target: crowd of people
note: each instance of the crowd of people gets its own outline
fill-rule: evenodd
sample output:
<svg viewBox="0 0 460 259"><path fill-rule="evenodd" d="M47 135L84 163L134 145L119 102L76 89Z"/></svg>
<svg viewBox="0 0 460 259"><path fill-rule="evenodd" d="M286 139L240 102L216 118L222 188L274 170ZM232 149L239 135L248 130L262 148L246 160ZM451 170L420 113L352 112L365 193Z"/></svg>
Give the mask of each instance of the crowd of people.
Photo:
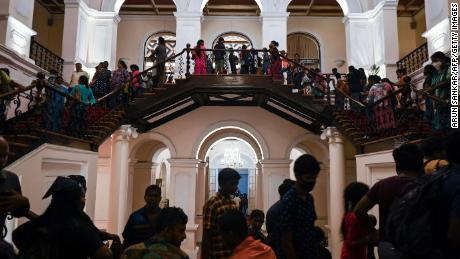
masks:
<svg viewBox="0 0 460 259"><path fill-rule="evenodd" d="M380 180L371 187L361 182L350 182L344 191L344 212L341 230L343 243L340 259L361 259L376 258L373 250L376 246L380 259L457 259L460 252L460 155L457 148L460 144L460 131L453 131L444 139L436 137L426 139L420 144L403 144L392 152L396 167L396 175ZM51 197L51 203L42 215L31 212L28 199L21 194L21 186L17 176L3 168L8 157L8 143L0 136L0 218L3 228L3 234L0 243L0 258L76 258L92 258L96 259L121 258L127 259L150 258L187 259L188 255L180 247L186 237L185 233L188 217L180 208L170 207L160 208L161 188L153 184L144 191L145 206L131 214L123 232L123 243L117 235L99 230L84 211L86 187L85 177L75 175L57 177L43 198ZM303 154L294 163L295 180L285 179L278 188L280 199L265 213L258 209L252 210L248 218L239 208L234 198L241 175L231 167L221 170L218 175L219 191L204 204L203 211L203 237L201 247L201 259L229 258L234 259L248 258L269 259L279 258L320 259L332 258L327 246L326 235L320 226L314 226L317 219L314 200L311 194L320 171L320 164L313 155ZM11 244L5 241L5 221L7 217L26 217L30 220L19 226L12 234L17 253ZM378 228L376 217L367 213L378 205Z"/></svg>
<svg viewBox="0 0 460 259"><path fill-rule="evenodd" d="M332 82L336 89L335 100L335 106L340 110L354 110L358 111L364 109L367 115L369 124L374 125L378 129L396 128L396 120L407 120L409 116L414 116L427 122L432 129L439 131L445 131L449 129L449 110L450 90L448 81L450 80L450 58L442 52L435 52L431 57L432 64L428 65L424 67L424 78L423 89L416 89L407 73L406 68L401 68L396 71L398 80L397 82L392 82L387 78L382 78L377 75L370 75L367 77L363 70L350 65L348 73L343 76L334 68L331 75L335 78ZM359 102L364 105L359 107Z"/></svg>

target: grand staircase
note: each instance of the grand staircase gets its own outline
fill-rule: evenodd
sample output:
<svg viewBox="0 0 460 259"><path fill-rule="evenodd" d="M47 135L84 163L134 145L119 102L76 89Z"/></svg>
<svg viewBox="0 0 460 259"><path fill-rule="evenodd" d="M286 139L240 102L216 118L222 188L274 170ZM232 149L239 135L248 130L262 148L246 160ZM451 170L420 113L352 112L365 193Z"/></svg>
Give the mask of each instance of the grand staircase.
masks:
<svg viewBox="0 0 460 259"><path fill-rule="evenodd" d="M40 106L34 96L34 85L0 96L0 100L3 105L7 98L13 98L12 105L16 111L14 116L2 123L1 132L11 145L9 164L13 162L44 143L49 143L96 151L101 144L122 124L130 124L137 128L139 132L146 132L202 106L258 106L318 135L326 126L336 126L355 147L358 153L375 151L392 148L396 142L421 139L433 134L430 127L418 117L408 117L398 122L396 128L381 130L375 128L367 119L364 108L359 111L349 111L337 108L334 103L335 95L341 95L345 98L352 98L338 89L333 93L326 92L322 98L292 92L293 86L265 75L190 75L190 49L185 49L180 53L164 61L166 62L182 55L187 55L187 75L180 78L137 96L127 105L120 104L112 109L108 109L108 100L120 94L120 89L116 89L107 96L100 98L95 105L87 107L84 121L73 121L75 111L74 106L79 101L64 93L58 93L48 85L45 92L65 95L67 101L59 130L51 130L46 126L49 119L46 115L50 108L45 102ZM302 66L293 61L286 59L295 66ZM24 100L29 102L24 106ZM148 73L152 68L143 72Z"/></svg>

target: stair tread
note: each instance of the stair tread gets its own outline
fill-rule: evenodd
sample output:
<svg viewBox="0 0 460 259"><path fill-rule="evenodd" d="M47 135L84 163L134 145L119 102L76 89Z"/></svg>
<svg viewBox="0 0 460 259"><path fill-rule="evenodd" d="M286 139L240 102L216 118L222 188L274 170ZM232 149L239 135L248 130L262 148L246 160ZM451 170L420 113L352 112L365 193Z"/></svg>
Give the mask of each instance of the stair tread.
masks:
<svg viewBox="0 0 460 259"><path fill-rule="evenodd" d="M22 148L26 148L30 146L27 144L16 142L8 141L8 144L11 146L19 147Z"/></svg>

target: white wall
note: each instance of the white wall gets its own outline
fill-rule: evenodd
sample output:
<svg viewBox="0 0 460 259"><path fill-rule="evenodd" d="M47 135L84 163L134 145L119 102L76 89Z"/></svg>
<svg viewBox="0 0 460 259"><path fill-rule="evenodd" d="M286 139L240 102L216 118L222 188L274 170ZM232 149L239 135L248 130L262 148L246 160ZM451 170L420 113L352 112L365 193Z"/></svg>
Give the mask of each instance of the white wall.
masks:
<svg viewBox="0 0 460 259"><path fill-rule="evenodd" d="M380 180L388 177L396 175L395 163L392 154L392 150L378 152L359 155L356 156L357 176L357 181L362 182L366 184L370 187ZM371 215L372 214L378 218L378 209L375 205L371 211Z"/></svg>
<svg viewBox="0 0 460 259"><path fill-rule="evenodd" d="M322 70L329 73L333 67L336 67L333 61L340 60L346 60L346 47L345 28L341 17L288 17L287 30L288 34L296 32L306 32L315 36L320 43L321 47ZM175 18L171 16L161 16L157 17L147 16L135 16L125 15L121 17L121 21L118 26L117 59L124 58L128 60L128 63L136 63L141 67L143 63L143 50L145 42L149 35L161 31L168 31L175 32L176 28ZM205 42L205 46L211 48L211 44L217 36L223 33L232 31L241 33L249 37L257 49L269 46L262 46L262 27L260 17L256 16L252 17L216 17L208 16L203 18L202 23L202 33L201 37ZM346 72L346 64L339 68L339 72ZM176 46L177 51L186 46ZM192 48L197 42L191 42Z"/></svg>
<svg viewBox="0 0 460 259"><path fill-rule="evenodd" d="M152 16L131 16L127 15L125 16L121 16L121 20L118 27L117 55L116 53L117 60L121 58L126 59L129 64L137 64L141 67L143 67L144 44L150 35L162 31L175 32L176 26L175 18L172 16L160 16L156 17ZM181 50L184 47L180 47Z"/></svg>
<svg viewBox="0 0 460 259"><path fill-rule="evenodd" d="M31 206L31 210L39 215L43 213L49 204L50 198L42 200L43 196L57 176L65 176L75 174L85 176L87 183L86 205L85 210L88 215L94 219L96 198L96 178L97 160L98 154L94 152L49 144L43 144L38 148L11 164L5 169L17 174L20 179L23 195L28 197ZM25 220L21 218L20 222Z"/></svg>
<svg viewBox="0 0 460 259"><path fill-rule="evenodd" d="M251 40L254 47L259 49L263 48L261 40L261 24L260 17L256 16L242 17L235 17L233 16L229 17L207 16L203 18L202 27L202 37L205 42L205 46L212 49L212 42L221 34L227 32L237 32L245 35ZM191 43L193 47L197 43L192 43Z"/></svg>

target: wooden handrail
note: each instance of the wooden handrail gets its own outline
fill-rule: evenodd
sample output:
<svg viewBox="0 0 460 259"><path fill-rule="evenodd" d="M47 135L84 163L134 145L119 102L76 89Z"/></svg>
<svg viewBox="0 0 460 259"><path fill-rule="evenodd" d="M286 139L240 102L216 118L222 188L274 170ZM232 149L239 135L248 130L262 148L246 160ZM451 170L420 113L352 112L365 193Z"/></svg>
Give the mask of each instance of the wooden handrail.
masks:
<svg viewBox="0 0 460 259"><path fill-rule="evenodd" d="M47 84L46 86L45 84L45 88L52 91L64 96L65 97L74 101L77 102L84 104L87 104L85 103L71 95L67 93L63 92L59 90L54 87Z"/></svg>
<svg viewBox="0 0 460 259"><path fill-rule="evenodd" d="M14 96L20 93L25 92L32 89L36 86L35 84L31 84L30 86L25 87L11 80L10 85L13 84L17 86L14 88L18 88L18 89L10 91L10 92L5 93L1 95L0 96L0 100L4 99L11 96Z"/></svg>
<svg viewBox="0 0 460 259"><path fill-rule="evenodd" d="M159 65L164 64L167 62L180 56L188 49L184 48L182 51L177 54L174 55L166 58L165 60L160 62L149 68L139 73L136 77L138 77L158 67Z"/></svg>
<svg viewBox="0 0 460 259"><path fill-rule="evenodd" d="M367 107L372 108L378 105L391 98L404 91L406 86L408 85L405 85L399 89L395 91L392 91L392 93L380 99Z"/></svg>
<svg viewBox="0 0 460 259"><path fill-rule="evenodd" d="M445 105L449 106L451 105L449 101L446 101L436 96L430 94L422 90L416 89L416 87L412 85L411 84L411 89L418 94L425 96L435 101Z"/></svg>
<svg viewBox="0 0 460 259"><path fill-rule="evenodd" d="M418 90L414 92L420 91L426 93L426 95L424 94L425 96L429 97L429 98L442 103L445 103L445 101L430 94L427 92L430 92L434 90L447 85L449 81L450 80L444 81L431 88L427 90ZM389 99L395 96L405 90L404 88L408 86L407 84L397 90L392 92L391 94L384 97L375 102L371 105L368 107L372 108L388 99ZM412 90L413 90L415 86L411 84L409 85ZM395 85L395 84L390 82L390 84Z"/></svg>
<svg viewBox="0 0 460 259"><path fill-rule="evenodd" d="M336 93L338 93L342 95L346 98L347 98L358 105L362 108L366 108L366 105L362 103L361 102L354 99L349 95L342 90L338 88L335 88Z"/></svg>

